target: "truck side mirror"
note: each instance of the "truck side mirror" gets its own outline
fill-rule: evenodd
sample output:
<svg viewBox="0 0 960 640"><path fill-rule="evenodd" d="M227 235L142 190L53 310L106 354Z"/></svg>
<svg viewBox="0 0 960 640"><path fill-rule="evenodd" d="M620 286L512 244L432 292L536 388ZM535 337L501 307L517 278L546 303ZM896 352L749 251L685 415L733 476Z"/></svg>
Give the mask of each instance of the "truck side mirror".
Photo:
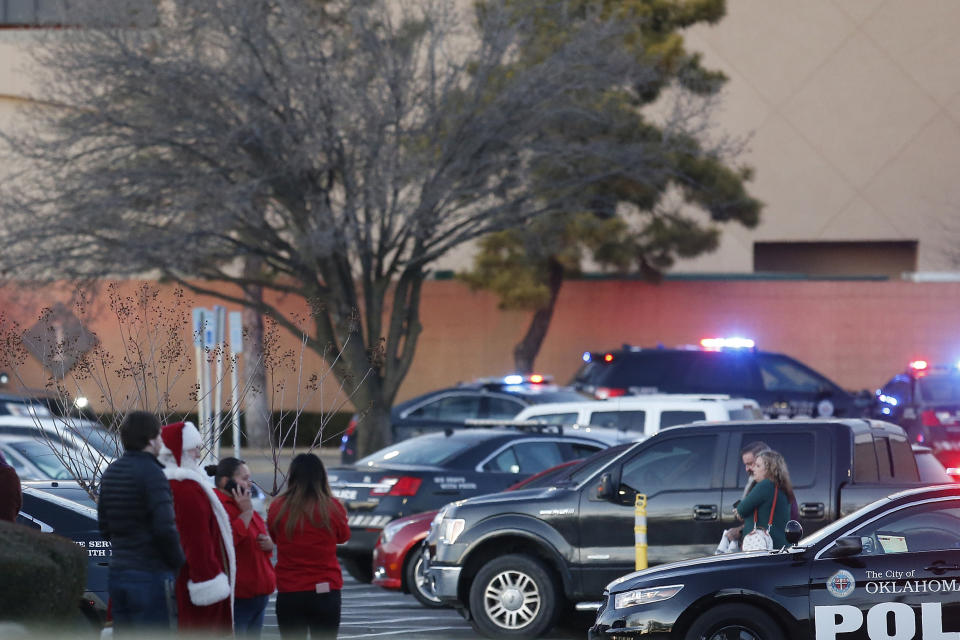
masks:
<svg viewBox="0 0 960 640"><path fill-rule="evenodd" d="M784 531L785 533L785 537L789 545L794 546L803 536L803 531L802 526L797 520L791 520L786 523Z"/></svg>
<svg viewBox="0 0 960 640"><path fill-rule="evenodd" d="M863 549L862 541L860 537L854 536L847 536L836 539L834 546L830 548L826 554L829 557L847 557L857 555L861 553Z"/></svg>
<svg viewBox="0 0 960 640"><path fill-rule="evenodd" d="M617 487L614 486L612 475L609 472L602 475L596 488L596 496L600 499L610 501L614 500L617 495Z"/></svg>

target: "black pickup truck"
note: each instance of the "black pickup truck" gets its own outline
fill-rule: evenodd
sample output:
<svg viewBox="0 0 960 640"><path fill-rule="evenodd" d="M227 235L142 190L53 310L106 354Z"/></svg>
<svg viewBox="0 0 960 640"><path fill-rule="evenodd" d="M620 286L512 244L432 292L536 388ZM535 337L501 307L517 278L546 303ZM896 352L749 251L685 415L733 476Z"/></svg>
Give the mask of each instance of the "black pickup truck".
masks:
<svg viewBox="0 0 960 640"><path fill-rule="evenodd" d="M648 558L651 565L713 554L724 529L737 525L732 504L740 498L747 479L739 451L751 442L762 441L784 455L791 474L804 531L809 533L893 492L922 485L910 444L900 427L876 420L849 419L739 422L688 425L667 429L644 441L612 453L602 452L574 468L551 487L478 497L446 505L427 539L430 552L428 573L441 600L460 609L481 633L493 637L534 637L550 629L564 604L599 600L607 583L635 569L635 495L647 495Z"/></svg>

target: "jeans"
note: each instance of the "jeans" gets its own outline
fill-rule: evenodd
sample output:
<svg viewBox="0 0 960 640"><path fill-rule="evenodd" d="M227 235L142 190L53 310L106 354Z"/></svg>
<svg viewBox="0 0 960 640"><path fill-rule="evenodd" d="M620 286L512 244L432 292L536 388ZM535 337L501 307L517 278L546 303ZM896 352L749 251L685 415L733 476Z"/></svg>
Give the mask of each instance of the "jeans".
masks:
<svg viewBox="0 0 960 640"><path fill-rule="evenodd" d="M264 595L251 598L242 599L238 598L234 600L234 630L237 637L259 638L261 634L266 607L269 599L269 595Z"/></svg>
<svg viewBox="0 0 960 640"><path fill-rule="evenodd" d="M278 593L276 601L276 615L281 638L287 640L306 638L309 628L311 640L328 639L335 639L339 628L341 608L341 591L333 590L327 593L318 594L311 591Z"/></svg>
<svg viewBox="0 0 960 640"><path fill-rule="evenodd" d="M146 630L155 633L176 631L175 573L169 572L161 572L111 568L109 572L109 584L108 589L111 600L114 636L134 635L139 631Z"/></svg>

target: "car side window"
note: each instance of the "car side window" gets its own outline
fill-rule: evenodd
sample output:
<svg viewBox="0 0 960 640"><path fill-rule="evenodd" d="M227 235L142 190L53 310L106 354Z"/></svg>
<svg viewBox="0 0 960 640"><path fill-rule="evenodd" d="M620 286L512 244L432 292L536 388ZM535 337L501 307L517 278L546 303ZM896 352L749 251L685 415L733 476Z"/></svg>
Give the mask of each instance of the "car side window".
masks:
<svg viewBox="0 0 960 640"><path fill-rule="evenodd" d="M872 555L960 549L960 502L952 500L919 505L903 509L869 524L854 533L865 540L864 553Z"/></svg>
<svg viewBox="0 0 960 640"><path fill-rule="evenodd" d="M586 459L604 448L602 446L576 442L566 443L561 447L562 454L564 458L564 462L574 460Z"/></svg>
<svg viewBox="0 0 960 640"><path fill-rule="evenodd" d="M480 397L462 394L441 397L429 402L414 411L409 415L414 418L456 421L464 420L478 417L480 412Z"/></svg>
<svg viewBox="0 0 960 640"><path fill-rule="evenodd" d="M770 448L781 454L786 462L792 485L796 488L807 487L813 485L815 480L817 455L816 450L816 439L814 434L809 432L776 431L766 432L753 432L743 435L741 442L741 449L754 442L763 442ZM742 464L738 464L738 489L746 486L746 472Z"/></svg>
<svg viewBox="0 0 960 640"><path fill-rule="evenodd" d="M558 442L544 440L533 442L523 442L512 445L498 454L483 467L484 470L528 474L536 473L557 465L565 461Z"/></svg>
<svg viewBox="0 0 960 640"><path fill-rule="evenodd" d="M687 370L684 382L684 388L701 392L747 392L757 389L759 385L755 366L753 362L754 358L747 354L730 352L705 352L697 354L696 362Z"/></svg>
<svg viewBox="0 0 960 640"><path fill-rule="evenodd" d="M590 417L590 425L638 432L643 434L644 430L646 411L594 411Z"/></svg>
<svg viewBox="0 0 960 640"><path fill-rule="evenodd" d="M579 415L575 412L567 413L545 414L530 417L529 420L535 421L545 424L558 424L562 425L577 424Z"/></svg>
<svg viewBox="0 0 960 640"><path fill-rule="evenodd" d="M764 389L771 391L804 392L816 392L826 389L831 389L832 385L825 379L795 362L785 357L772 355L762 355L757 358L759 365Z"/></svg>
<svg viewBox="0 0 960 640"><path fill-rule="evenodd" d="M518 414L525 406L522 402L509 398L497 396L490 396L486 398L487 406L486 411L487 418L492 419L506 420L512 418Z"/></svg>
<svg viewBox="0 0 960 640"><path fill-rule="evenodd" d="M717 440L716 436L697 436L663 441L644 450L624 464L621 476L621 490L625 489L650 496L664 490L696 490L709 489L712 484L713 463Z"/></svg>

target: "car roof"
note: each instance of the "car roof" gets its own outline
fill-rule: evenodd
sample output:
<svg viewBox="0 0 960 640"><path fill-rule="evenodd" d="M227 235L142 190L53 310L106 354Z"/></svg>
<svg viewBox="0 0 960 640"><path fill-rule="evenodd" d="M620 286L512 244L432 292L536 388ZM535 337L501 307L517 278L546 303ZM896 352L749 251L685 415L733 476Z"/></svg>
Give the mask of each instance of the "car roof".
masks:
<svg viewBox="0 0 960 640"><path fill-rule="evenodd" d="M584 401L544 403L530 406L522 410L518 417L531 413L538 414L549 411L602 410L610 410L614 411L624 408L641 408L663 406L674 409L678 407L701 408L705 406L726 406L730 404L742 405L746 403L755 407L759 406L754 400L746 398L732 398L726 395L668 394L642 394L634 396L621 396L605 400L593 400L585 399Z"/></svg>
<svg viewBox="0 0 960 640"><path fill-rule="evenodd" d="M768 428L772 424L784 425L799 424L805 424L841 425L848 428L855 434L871 433L877 431L887 432L891 434L904 435L902 427L884 421L862 418L848 418L844 419L824 418L793 418L791 419L738 420L719 423L714 423L710 425L698 424L678 425L661 430L661 433L675 429L732 427L752 429L757 428Z"/></svg>

